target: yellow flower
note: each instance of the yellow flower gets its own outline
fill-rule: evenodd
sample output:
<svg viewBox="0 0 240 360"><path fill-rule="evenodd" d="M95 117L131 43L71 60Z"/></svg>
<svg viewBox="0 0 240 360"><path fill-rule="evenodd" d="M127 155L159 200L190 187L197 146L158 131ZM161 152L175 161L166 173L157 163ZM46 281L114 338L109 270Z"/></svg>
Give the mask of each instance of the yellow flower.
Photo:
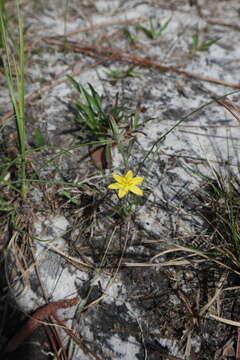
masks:
<svg viewBox="0 0 240 360"><path fill-rule="evenodd" d="M144 179L143 177L133 177L133 174L131 170L129 170L124 177L117 174L112 174L113 178L118 182L109 185L108 188L112 189L116 189L120 191L118 191L118 196L119 198L123 198L130 191L137 195L138 195L142 196L143 194L142 190L138 187L136 185L141 183Z"/></svg>

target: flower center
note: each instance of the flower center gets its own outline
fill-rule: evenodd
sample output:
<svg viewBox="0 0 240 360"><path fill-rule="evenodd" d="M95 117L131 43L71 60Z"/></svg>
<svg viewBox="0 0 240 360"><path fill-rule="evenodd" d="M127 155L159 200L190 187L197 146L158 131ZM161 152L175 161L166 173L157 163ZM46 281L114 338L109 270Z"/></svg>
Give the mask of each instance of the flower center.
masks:
<svg viewBox="0 0 240 360"><path fill-rule="evenodd" d="M132 181L131 180L123 179L124 181L123 182L124 186L127 186L128 187L132 185Z"/></svg>

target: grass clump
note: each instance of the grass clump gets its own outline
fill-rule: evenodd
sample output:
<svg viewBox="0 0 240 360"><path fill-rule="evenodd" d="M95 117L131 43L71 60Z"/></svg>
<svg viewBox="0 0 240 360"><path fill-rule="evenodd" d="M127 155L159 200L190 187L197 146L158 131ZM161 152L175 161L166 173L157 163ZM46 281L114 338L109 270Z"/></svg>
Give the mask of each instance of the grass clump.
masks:
<svg viewBox="0 0 240 360"><path fill-rule="evenodd" d="M124 35L126 36L129 43L133 45L133 44L137 43L138 39L137 32L142 32L147 38L151 40L155 40L159 39L164 31L166 31L172 19L171 17L166 20L162 25L159 24L156 18L150 16L149 21L149 26L147 27L142 25L138 25L134 27L134 31L128 29L128 28L124 27L123 30Z"/></svg>
<svg viewBox="0 0 240 360"><path fill-rule="evenodd" d="M199 212L205 221L208 227L208 231L211 236L210 240L212 245L215 246L223 258L222 261L227 265L231 267L235 270L240 271L240 206L239 202L240 190L240 178L239 174L229 169L228 170L226 178L222 176L214 170L217 180L209 179L207 189L199 196L203 203Z"/></svg>
<svg viewBox="0 0 240 360"><path fill-rule="evenodd" d="M7 84L10 98L14 113L14 118L16 126L18 142L18 153L19 151L18 159L19 171L18 178L21 184L21 194L24 198L27 192L26 173L26 146L25 101L24 97L25 95L25 83L24 79L25 67L24 43L23 30L23 19L20 12L18 0L16 3L18 26L18 50L16 55L14 52L14 45L9 43L10 36L8 34L7 22L3 11L0 12L0 25L1 43L3 50L2 58L4 70L4 74ZM1 6L3 9L3 2Z"/></svg>
<svg viewBox="0 0 240 360"><path fill-rule="evenodd" d="M130 45L131 44L135 44L138 40L138 38L136 32L134 33L131 31L126 27L124 27L123 30L123 32L127 39Z"/></svg>
<svg viewBox="0 0 240 360"><path fill-rule="evenodd" d="M148 28L142 25L138 25L137 29L143 32L149 39L154 40L158 39L167 28L170 23L172 18L171 17L166 20L162 25L160 25L151 17L149 21L149 26Z"/></svg>
<svg viewBox="0 0 240 360"><path fill-rule="evenodd" d="M199 29L197 26L194 33L192 36L191 40L190 51L194 53L194 52L201 51L206 51L213 45L215 44L220 40L218 39L211 40L207 39L203 39L201 40Z"/></svg>
<svg viewBox="0 0 240 360"><path fill-rule="evenodd" d="M118 104L118 95L116 98L115 104L109 107L105 106L103 99L94 88L91 84L88 84L89 89L88 91L80 84L76 82L76 80L69 76L69 80L78 92L80 96L80 100L77 100L74 105L74 111L76 115L76 121L81 127L79 133L80 137L90 143L91 153L96 155L96 150L103 151L105 160L103 160L99 167L111 167L111 148L117 146L124 160L125 166L128 167L128 159L130 155L134 138L134 132L137 132L140 127L139 120L137 112L130 112L129 109Z"/></svg>

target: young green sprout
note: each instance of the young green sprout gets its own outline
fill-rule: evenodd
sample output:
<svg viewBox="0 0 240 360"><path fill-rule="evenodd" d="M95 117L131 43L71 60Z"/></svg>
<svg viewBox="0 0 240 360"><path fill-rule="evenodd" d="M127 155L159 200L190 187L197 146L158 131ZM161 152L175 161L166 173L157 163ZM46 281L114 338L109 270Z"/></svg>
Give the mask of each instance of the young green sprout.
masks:
<svg viewBox="0 0 240 360"><path fill-rule="evenodd" d="M137 29L142 31L149 39L154 40L158 39L167 28L172 19L171 17L166 20L163 24L162 26L158 26L154 20L153 21L153 17L150 17L149 24L150 22L150 26L151 27L147 28L141 25L138 26Z"/></svg>
<svg viewBox="0 0 240 360"><path fill-rule="evenodd" d="M199 31L198 27L196 27L195 32L192 37L192 42L190 48L190 49L192 52L197 51L207 51L212 45L216 44L219 40L219 37L218 39L210 40L204 39L201 43L200 40Z"/></svg>
<svg viewBox="0 0 240 360"><path fill-rule="evenodd" d="M122 198L127 195L128 192L130 191L137 195L142 196L143 192L139 187L135 186L139 184L145 179L142 177L133 177L133 173L130 169L126 174L125 176L122 176L118 174L112 174L113 177L116 181L116 183L110 184L107 188L118 190L118 198Z"/></svg>

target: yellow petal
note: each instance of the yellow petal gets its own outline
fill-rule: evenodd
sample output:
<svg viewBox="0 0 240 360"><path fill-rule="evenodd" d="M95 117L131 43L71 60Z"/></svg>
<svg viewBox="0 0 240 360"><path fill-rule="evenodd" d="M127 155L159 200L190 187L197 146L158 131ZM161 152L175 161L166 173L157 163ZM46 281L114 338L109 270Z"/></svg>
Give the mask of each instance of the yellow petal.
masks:
<svg viewBox="0 0 240 360"><path fill-rule="evenodd" d="M107 187L110 189L120 189L122 187L121 184L117 183L112 183L114 184L111 184Z"/></svg>
<svg viewBox="0 0 240 360"><path fill-rule="evenodd" d="M133 178L131 182L133 184L131 185L136 185L141 183L144 179L143 177L136 177L134 178Z"/></svg>
<svg viewBox="0 0 240 360"><path fill-rule="evenodd" d="M124 179L124 177L117 174L112 174L113 178L119 183L123 183Z"/></svg>
<svg viewBox="0 0 240 360"><path fill-rule="evenodd" d="M141 195L143 195L143 191L141 189L136 186L131 186L129 189L130 191L137 195L143 196Z"/></svg>
<svg viewBox="0 0 240 360"><path fill-rule="evenodd" d="M125 178L127 181L131 181L133 176L133 172L130 170L126 173Z"/></svg>
<svg viewBox="0 0 240 360"><path fill-rule="evenodd" d="M128 190L124 189L120 189L118 193L118 197L121 198L122 198L127 194Z"/></svg>

